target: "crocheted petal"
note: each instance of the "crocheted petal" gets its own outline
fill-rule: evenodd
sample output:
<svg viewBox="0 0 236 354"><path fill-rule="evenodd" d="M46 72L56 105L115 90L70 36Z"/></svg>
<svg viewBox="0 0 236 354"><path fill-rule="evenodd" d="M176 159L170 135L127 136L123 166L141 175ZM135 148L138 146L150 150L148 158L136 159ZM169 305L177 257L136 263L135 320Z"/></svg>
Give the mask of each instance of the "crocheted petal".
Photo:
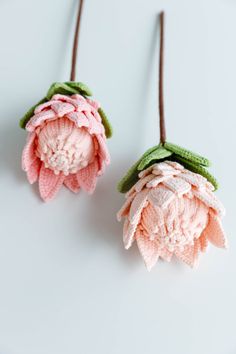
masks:
<svg viewBox="0 0 236 354"><path fill-rule="evenodd" d="M207 237L207 235L204 231L199 238L201 252L205 252L207 249L209 243Z"/></svg>
<svg viewBox="0 0 236 354"><path fill-rule="evenodd" d="M85 100L96 110L98 110L101 106L99 102L88 98Z"/></svg>
<svg viewBox="0 0 236 354"><path fill-rule="evenodd" d="M153 179L154 178L155 178L153 174L150 174L142 178L140 178L132 188L133 188L137 191L135 192L139 192L147 185L148 187L148 182L152 181Z"/></svg>
<svg viewBox="0 0 236 354"><path fill-rule="evenodd" d="M76 108L78 108L78 104L77 100L74 99L69 96L60 94L56 94L52 96L52 100L55 101L59 101L66 102L71 104Z"/></svg>
<svg viewBox="0 0 236 354"><path fill-rule="evenodd" d="M168 262L170 262L173 255L173 252L172 252L165 248L161 248L160 250L159 248L159 254L162 259Z"/></svg>
<svg viewBox="0 0 236 354"><path fill-rule="evenodd" d="M110 162L110 156L105 139L102 135L98 134L97 136L96 134L96 138L98 142L99 146L99 154L102 159L107 163L105 164L109 164Z"/></svg>
<svg viewBox="0 0 236 354"><path fill-rule="evenodd" d="M57 118L57 116L53 110L51 109L49 109L36 114L30 119L26 125L26 130L29 131L33 131L36 127L41 125L45 120L52 120Z"/></svg>
<svg viewBox="0 0 236 354"><path fill-rule="evenodd" d="M89 128L89 122L87 118L84 113L80 112L72 112L67 114L66 113L66 117L74 123L78 128L83 127Z"/></svg>
<svg viewBox="0 0 236 354"><path fill-rule="evenodd" d="M81 187L84 190L90 194L92 194L94 191L96 187L97 178L98 172L98 162L96 158L94 161L94 162L91 163L86 167L82 169L77 172L77 177L78 183Z"/></svg>
<svg viewBox="0 0 236 354"><path fill-rule="evenodd" d="M149 271L151 270L156 263L159 257L159 253L158 246L157 242L151 240L145 236L140 233L142 232L137 231L136 235L136 239L139 250L143 258L145 263L148 270Z"/></svg>
<svg viewBox="0 0 236 354"><path fill-rule="evenodd" d="M165 163L166 163L175 169L183 171L184 169L184 167L180 164L178 162L172 161L165 161Z"/></svg>
<svg viewBox="0 0 236 354"><path fill-rule="evenodd" d="M193 245L189 246L186 246L184 250L182 251L175 251L175 254L177 257L178 258L191 267L194 267L196 264L196 262L198 254L198 247L196 247Z"/></svg>
<svg viewBox="0 0 236 354"><path fill-rule="evenodd" d="M147 198L149 191L146 189L145 189L137 194L132 202L129 214L129 219L130 223L135 224L137 224L140 220L141 214L143 209L146 204Z"/></svg>
<svg viewBox="0 0 236 354"><path fill-rule="evenodd" d="M51 105L52 110L55 112L58 117L62 117L67 114L72 112L76 109L75 108L72 104L65 102L57 101Z"/></svg>
<svg viewBox="0 0 236 354"><path fill-rule="evenodd" d="M50 107L51 109L51 105L54 103L56 103L56 100L51 100L49 101L48 101L37 106L34 111L35 115L45 110L45 113Z"/></svg>
<svg viewBox="0 0 236 354"><path fill-rule="evenodd" d="M78 106L77 109L77 111L81 112L86 111L90 109L90 107L86 100L83 96L78 94L75 94L70 97L75 100Z"/></svg>
<svg viewBox="0 0 236 354"><path fill-rule="evenodd" d="M125 202L119 211L118 210L117 216L117 220L120 221L121 221L121 218L128 215L132 201L133 201L135 194L132 194L134 195L128 197L125 201Z"/></svg>
<svg viewBox="0 0 236 354"><path fill-rule="evenodd" d="M37 159L32 163L30 167L27 171L27 178L30 184L31 184L35 183L38 179L39 174L41 165L42 163L39 158L35 158Z"/></svg>
<svg viewBox="0 0 236 354"><path fill-rule="evenodd" d="M179 178L180 178L187 182L193 186L197 187L198 188L202 188L205 184L206 186L207 179L202 176L198 174L190 172L186 168L180 176L179 174Z"/></svg>
<svg viewBox="0 0 236 354"><path fill-rule="evenodd" d="M223 205L222 204L217 198L214 194L214 193L208 190L201 190L193 189L193 194L207 206L210 208L214 209L216 213L220 216L222 216L225 214L225 210Z"/></svg>
<svg viewBox="0 0 236 354"><path fill-rule="evenodd" d="M102 124L97 120L96 119L92 113L88 111L86 111L85 114L89 122L89 129L88 129L90 134L104 134L104 128Z"/></svg>
<svg viewBox="0 0 236 354"><path fill-rule="evenodd" d="M155 163L142 171L139 173L139 177L141 178L151 173L155 174L156 175L170 175L174 172L176 171L173 167L165 162L158 162L160 163Z"/></svg>
<svg viewBox="0 0 236 354"><path fill-rule="evenodd" d="M170 178L164 181L163 180L163 185L164 185L169 189L174 192L179 196L181 196L184 194L188 193L191 189L191 184L190 184L182 179L177 177L172 177L174 178Z"/></svg>
<svg viewBox="0 0 236 354"><path fill-rule="evenodd" d="M35 154L35 141L36 133L34 132L28 134L27 141L25 146L23 150L22 157L22 168L24 171L28 171L28 170L32 164L36 159L37 158Z"/></svg>
<svg viewBox="0 0 236 354"><path fill-rule="evenodd" d="M160 176L148 175L153 177L149 180L151 181L147 183L147 188L153 188L157 187L160 183L170 178L169 176ZM147 175L145 178L148 177Z"/></svg>
<svg viewBox="0 0 236 354"><path fill-rule="evenodd" d="M224 230L223 229L221 221L217 215L214 215L211 211L209 214L209 221L207 226L205 230L206 235L208 239L211 243L217 247L222 248L227 248L227 241Z"/></svg>
<svg viewBox="0 0 236 354"><path fill-rule="evenodd" d="M127 217L124 222L123 231L123 240L125 249L129 249L131 246L134 240L135 233L137 226L137 224L131 224L128 219Z"/></svg>
<svg viewBox="0 0 236 354"><path fill-rule="evenodd" d="M78 192L80 188L76 174L69 174L69 175L65 177L64 184L65 186L73 192L75 193L79 193Z"/></svg>
<svg viewBox="0 0 236 354"><path fill-rule="evenodd" d="M178 169L175 168L171 165L165 162L161 162L153 165L153 172L156 175L170 175L170 176L174 174L182 172Z"/></svg>
<svg viewBox="0 0 236 354"><path fill-rule="evenodd" d="M165 209L174 199L176 197L174 193L165 187L160 186L156 189L152 189L149 194L148 196L148 200L155 206L162 207L160 208Z"/></svg>
<svg viewBox="0 0 236 354"><path fill-rule="evenodd" d="M47 168L46 169L43 163L41 166L39 177L39 188L40 194L42 198L45 202L50 200L53 199L61 187L64 181L65 177L63 174L55 175L53 171Z"/></svg>

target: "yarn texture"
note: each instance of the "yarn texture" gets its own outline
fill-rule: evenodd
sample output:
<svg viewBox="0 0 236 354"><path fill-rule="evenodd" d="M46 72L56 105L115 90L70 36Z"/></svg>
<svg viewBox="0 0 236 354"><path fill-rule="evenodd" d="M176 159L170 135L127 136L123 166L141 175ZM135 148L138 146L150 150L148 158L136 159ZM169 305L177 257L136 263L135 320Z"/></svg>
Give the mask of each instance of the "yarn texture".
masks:
<svg viewBox="0 0 236 354"><path fill-rule="evenodd" d="M125 203L117 215L118 220L124 217L123 239L125 248L129 249L135 240L148 270L151 270L159 258L169 261L175 256L187 264L192 267L196 265L200 254L206 250L209 242L217 247L226 248L227 244L226 237L222 228L221 219L225 212L222 205L213 193L214 187L206 178L199 174L192 172L177 162L166 160L163 162L155 163L142 171L138 175L139 179L127 193Z"/></svg>
<svg viewBox="0 0 236 354"><path fill-rule="evenodd" d="M69 96L58 93L52 95L59 87L61 92L64 88L56 83L51 86L48 94L49 100L42 100L42 103L33 108L33 114L30 118L27 111L27 116L24 120L25 128L29 132L27 142L22 155L22 169L26 171L28 180L31 184L39 180L39 193L44 201L52 200L63 184L73 192L77 193L80 188L91 194L96 187L97 177L103 174L105 167L110 161L109 153L106 144L106 140L105 129L99 111L101 105L97 102L79 94L74 94ZM89 93L84 86L79 83L72 82L71 87L67 85L64 90L68 87L73 91L80 84L79 88Z"/></svg>
<svg viewBox="0 0 236 354"><path fill-rule="evenodd" d="M139 178L138 176L140 171L141 171L155 163L160 162L167 160L178 162L186 168L203 176L213 185L215 190L217 190L219 186L217 181L215 177L205 168L210 166L210 162L207 158L193 152L177 145L170 143L165 142L151 148L146 151L142 156L129 170L126 174L121 180L118 185L119 192L124 193L128 192L131 187L137 182Z"/></svg>

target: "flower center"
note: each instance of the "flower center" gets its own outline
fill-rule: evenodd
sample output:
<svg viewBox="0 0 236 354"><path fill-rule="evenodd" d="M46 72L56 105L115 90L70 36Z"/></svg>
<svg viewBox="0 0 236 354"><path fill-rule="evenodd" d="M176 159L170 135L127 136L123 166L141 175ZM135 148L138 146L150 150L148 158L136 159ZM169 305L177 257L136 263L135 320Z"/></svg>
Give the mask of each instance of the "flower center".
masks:
<svg viewBox="0 0 236 354"><path fill-rule="evenodd" d="M71 173L75 173L79 170L87 166L94 159L94 146L92 137L85 128L78 128L68 119L63 117L46 123L38 133L38 138L37 155L44 163L45 167L53 170L55 174L59 174L61 172L67 175Z"/></svg>

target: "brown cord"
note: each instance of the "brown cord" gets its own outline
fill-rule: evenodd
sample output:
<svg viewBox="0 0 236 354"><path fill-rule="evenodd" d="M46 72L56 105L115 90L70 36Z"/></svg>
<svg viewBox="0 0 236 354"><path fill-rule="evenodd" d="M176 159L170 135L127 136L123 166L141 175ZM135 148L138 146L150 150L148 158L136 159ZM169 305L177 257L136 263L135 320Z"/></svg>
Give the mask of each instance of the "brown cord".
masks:
<svg viewBox="0 0 236 354"><path fill-rule="evenodd" d="M70 77L70 81L75 81L76 73L76 66L77 56L78 46L79 32L81 19L83 4L84 1L82 0L79 1L79 6L78 11L76 24L74 38L73 47L72 58L71 73Z"/></svg>
<svg viewBox="0 0 236 354"><path fill-rule="evenodd" d="M163 84L163 76L164 56L164 12L160 12L160 46L159 67L159 110L160 138L160 143L164 144L166 140L165 118L164 113L164 105Z"/></svg>

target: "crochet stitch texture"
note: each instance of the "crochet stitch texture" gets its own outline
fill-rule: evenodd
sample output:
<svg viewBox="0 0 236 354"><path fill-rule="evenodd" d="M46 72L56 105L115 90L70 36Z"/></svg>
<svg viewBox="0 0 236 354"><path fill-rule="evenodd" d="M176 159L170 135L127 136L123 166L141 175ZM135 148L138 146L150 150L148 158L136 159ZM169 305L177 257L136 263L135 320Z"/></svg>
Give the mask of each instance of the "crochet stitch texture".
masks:
<svg viewBox="0 0 236 354"><path fill-rule="evenodd" d="M59 94L54 94L50 100L38 106L34 109L34 114L26 124L26 130L29 132L27 142L22 155L22 169L26 171L28 180L31 184L39 180L39 189L41 197L45 201L51 200L56 194L63 184L76 194L81 188L91 194L94 190L96 186L97 177L103 173L105 166L109 164L110 160L109 153L106 144L106 139L104 126L99 111L100 107L99 103L95 101L78 94L70 96Z"/></svg>
<svg viewBox="0 0 236 354"><path fill-rule="evenodd" d="M184 168L181 164L171 161L156 163L139 173L139 179L126 195L127 200L117 215L118 219L125 218L123 233L123 240L126 249L130 248L135 239L148 270L150 270L156 263L159 257L169 262L174 255L187 264L192 267L196 264L200 253L205 251L209 242L218 247L225 248L227 244L226 239L221 223L221 219L225 212L224 208L213 193L214 187L207 179L200 175L192 172Z"/></svg>

